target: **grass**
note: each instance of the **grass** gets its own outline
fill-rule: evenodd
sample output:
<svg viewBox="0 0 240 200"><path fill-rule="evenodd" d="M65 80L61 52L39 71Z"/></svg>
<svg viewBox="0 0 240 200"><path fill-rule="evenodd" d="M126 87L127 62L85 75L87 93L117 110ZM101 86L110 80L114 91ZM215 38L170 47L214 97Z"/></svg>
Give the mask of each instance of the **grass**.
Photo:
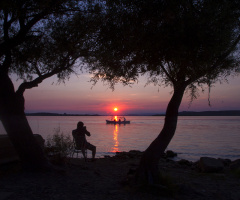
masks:
<svg viewBox="0 0 240 200"><path fill-rule="evenodd" d="M46 154L54 164L64 164L67 162L68 158L72 151L73 147L73 142L70 136L70 135L65 134L59 130L61 129L59 128L55 129L54 130L54 134L50 136L47 137L46 143L44 149L44 150Z"/></svg>

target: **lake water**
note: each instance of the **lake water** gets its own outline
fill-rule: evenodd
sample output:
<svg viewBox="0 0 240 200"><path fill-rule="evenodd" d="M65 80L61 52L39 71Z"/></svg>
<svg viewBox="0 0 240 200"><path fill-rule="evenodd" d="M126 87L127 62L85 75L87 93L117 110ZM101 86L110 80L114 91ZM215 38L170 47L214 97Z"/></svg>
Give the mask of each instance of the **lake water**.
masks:
<svg viewBox="0 0 240 200"><path fill-rule="evenodd" d="M109 118L105 116L29 116L28 119L34 133L42 135L45 140L48 135L52 135L60 127L60 131L71 136L71 131L76 128L77 121L83 121L92 136L86 138L89 142L97 146L97 157L101 157L105 155L114 155L116 151L120 151L139 150L144 151L157 136L162 128L164 121L164 117L160 116L131 116L127 117L127 120L131 120L131 124L121 125L116 125L106 124L105 120ZM201 156L208 156L218 158L228 158L232 160L240 158L240 117L219 116L215 117L196 116L185 117L179 116L178 125L176 133L168 148L178 153L178 159L186 159L194 161L198 160ZM0 134L6 134L1 123L0 125Z"/></svg>

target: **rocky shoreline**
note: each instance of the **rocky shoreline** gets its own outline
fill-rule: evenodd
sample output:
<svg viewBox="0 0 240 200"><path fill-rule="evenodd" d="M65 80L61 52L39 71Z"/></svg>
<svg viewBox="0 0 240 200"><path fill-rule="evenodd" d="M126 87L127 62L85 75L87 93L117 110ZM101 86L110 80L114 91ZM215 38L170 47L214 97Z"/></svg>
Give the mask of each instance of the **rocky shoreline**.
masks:
<svg viewBox="0 0 240 200"><path fill-rule="evenodd" d="M182 199L191 200L189 199L204 200L216 199L225 200L240 200L240 159L233 161L225 159L206 158L200 158L198 162L193 162L185 160L173 161L170 157L177 155L173 152L168 152L164 158L159 162L159 166L163 179L164 184L150 187L145 186L137 187L128 184L129 180L138 166L142 152L138 151L131 151L127 152L119 152L113 157L100 158L93 162L84 163L83 159L69 159L64 173L55 172L41 173L22 172L19 167L20 163L0 167L0 200L6 200L27 199L32 200L39 199L43 200L52 199L65 200L69 199L108 200L112 199L117 200L127 200L164 199L168 200L173 199Z"/></svg>
<svg viewBox="0 0 240 200"><path fill-rule="evenodd" d="M161 162L166 162L164 161L177 163L180 165L186 165L198 171L198 172L209 173L214 173L223 172L224 170L228 170L234 172L239 171L240 173L240 159L239 159L232 161L230 159L226 159L218 158L218 159L210 157L201 157L198 161L194 162L183 159L177 161L171 160L175 157L177 157L177 153L174 152L170 150L169 150L167 151L166 151ZM143 152L136 150L132 150L128 152L116 152L115 158L141 158Z"/></svg>

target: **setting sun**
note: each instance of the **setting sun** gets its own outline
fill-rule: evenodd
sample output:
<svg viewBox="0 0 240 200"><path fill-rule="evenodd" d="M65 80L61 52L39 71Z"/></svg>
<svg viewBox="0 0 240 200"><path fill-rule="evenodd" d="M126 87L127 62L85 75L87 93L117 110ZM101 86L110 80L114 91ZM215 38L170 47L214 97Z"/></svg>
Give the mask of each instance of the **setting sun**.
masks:
<svg viewBox="0 0 240 200"><path fill-rule="evenodd" d="M115 107L114 110L115 111L117 111L119 109Z"/></svg>

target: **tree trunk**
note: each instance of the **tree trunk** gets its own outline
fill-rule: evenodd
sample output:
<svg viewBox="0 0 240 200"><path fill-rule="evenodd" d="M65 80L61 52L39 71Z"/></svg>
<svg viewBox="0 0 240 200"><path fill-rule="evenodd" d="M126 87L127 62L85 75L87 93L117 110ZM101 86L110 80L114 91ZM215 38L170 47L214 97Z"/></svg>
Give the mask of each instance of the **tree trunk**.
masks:
<svg viewBox="0 0 240 200"><path fill-rule="evenodd" d="M45 156L43 151L40 146L35 139L24 112L24 99L23 95L19 95L14 91L14 87L11 80L6 73L0 75L0 118L4 127L20 158L22 162L24 168L31 170L45 170L50 167L50 166Z"/></svg>
<svg viewBox="0 0 240 200"><path fill-rule="evenodd" d="M160 183L159 182L159 173L158 164L160 159L164 154L164 152L169 144L175 133L176 128L177 126L178 114L178 110L181 103L184 92L186 87L184 86L179 86L181 87L176 87L175 86L173 95L168 105L165 118L165 122L162 130L158 136L150 145L146 150L143 155L140 162L140 165L137 171L136 178L137 182L142 181L146 182L146 181L150 184Z"/></svg>

